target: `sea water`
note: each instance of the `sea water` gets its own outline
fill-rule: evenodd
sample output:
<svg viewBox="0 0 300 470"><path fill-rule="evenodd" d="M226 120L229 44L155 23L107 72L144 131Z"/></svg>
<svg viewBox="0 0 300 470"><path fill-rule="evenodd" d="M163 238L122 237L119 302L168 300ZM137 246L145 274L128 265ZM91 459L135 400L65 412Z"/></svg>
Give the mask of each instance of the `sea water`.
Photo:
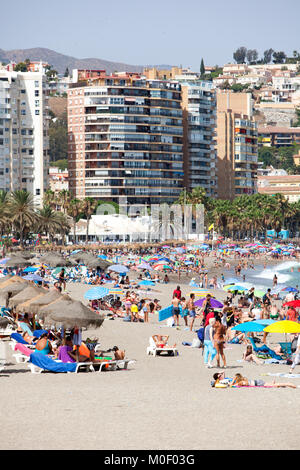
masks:
<svg viewBox="0 0 300 470"><path fill-rule="evenodd" d="M287 287L285 286L293 287L300 286L300 269L300 262L296 261L288 261L284 262L280 262L276 265L264 268L263 264L255 266L255 269L242 269L240 278L236 276L234 270L231 270L225 274L225 278L236 277L243 283L243 275L245 275L245 282L251 284L258 290L265 290L273 287L273 280L275 273L278 279L277 287Z"/></svg>

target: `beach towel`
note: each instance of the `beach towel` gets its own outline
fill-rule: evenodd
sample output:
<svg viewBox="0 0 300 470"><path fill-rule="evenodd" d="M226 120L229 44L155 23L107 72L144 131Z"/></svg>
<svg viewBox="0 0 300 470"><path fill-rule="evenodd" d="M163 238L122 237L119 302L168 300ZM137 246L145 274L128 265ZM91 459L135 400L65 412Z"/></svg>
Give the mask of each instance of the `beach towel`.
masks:
<svg viewBox="0 0 300 470"><path fill-rule="evenodd" d="M73 358L72 359L68 353L68 352L73 350L71 346L61 346L59 350L59 354L58 359L62 361L64 363L72 363L76 362Z"/></svg>
<svg viewBox="0 0 300 470"><path fill-rule="evenodd" d="M15 346L15 351L18 351L24 355L29 356L33 353L32 349L28 348L25 344L17 343Z"/></svg>
<svg viewBox="0 0 300 470"><path fill-rule="evenodd" d="M278 373L268 373L264 374L260 374L263 375L272 376L276 377L291 378L300 378L300 374L294 374Z"/></svg>
<svg viewBox="0 0 300 470"><path fill-rule="evenodd" d="M49 333L47 332L49 331L45 330L40 329L42 330L37 330L33 331L33 335L35 338L39 338L42 334Z"/></svg>
<svg viewBox="0 0 300 470"><path fill-rule="evenodd" d="M19 322L19 326L21 327L23 331L28 333L31 337L33 334L33 333L29 326L25 323L23 322Z"/></svg>
<svg viewBox="0 0 300 470"><path fill-rule="evenodd" d="M69 363L57 362L45 355L39 352L35 352L30 355L30 359L29 362L30 362L36 366L49 371L54 372L75 372L77 365L76 363Z"/></svg>
<svg viewBox="0 0 300 470"><path fill-rule="evenodd" d="M15 340L18 343L28 345L29 343L24 340L21 334L17 333L12 333L11 336L11 338Z"/></svg>

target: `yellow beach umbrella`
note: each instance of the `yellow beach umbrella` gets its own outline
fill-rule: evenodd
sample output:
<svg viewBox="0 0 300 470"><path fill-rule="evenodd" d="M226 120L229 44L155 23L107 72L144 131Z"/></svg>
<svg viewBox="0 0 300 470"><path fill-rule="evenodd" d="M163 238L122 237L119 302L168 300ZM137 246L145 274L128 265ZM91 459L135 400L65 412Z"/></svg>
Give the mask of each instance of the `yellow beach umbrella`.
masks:
<svg viewBox="0 0 300 470"><path fill-rule="evenodd" d="M211 292L204 290L200 290L194 289L196 290L191 291L189 295L191 294L195 294L195 296L204 297L206 297L208 294L212 296L213 298L213 294Z"/></svg>
<svg viewBox="0 0 300 470"><path fill-rule="evenodd" d="M264 330L265 332L272 333L300 333L300 324L296 322L287 320L282 320L284 321L278 321L267 326Z"/></svg>

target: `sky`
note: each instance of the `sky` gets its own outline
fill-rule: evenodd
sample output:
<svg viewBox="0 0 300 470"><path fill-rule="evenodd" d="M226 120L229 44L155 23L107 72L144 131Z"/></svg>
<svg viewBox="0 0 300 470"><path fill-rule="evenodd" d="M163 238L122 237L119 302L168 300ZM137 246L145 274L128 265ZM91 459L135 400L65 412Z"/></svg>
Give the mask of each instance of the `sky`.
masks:
<svg viewBox="0 0 300 470"><path fill-rule="evenodd" d="M78 58L98 58L135 65L163 64L180 65L198 71L203 57L205 65L222 65L233 61L232 53L240 46L258 50L260 56L264 50L271 48L277 51L282 50L291 56L293 50L300 50L299 22L300 12L300 0L253 0L246 2L241 0L68 0L15 0L11 2L5 2L1 7L0 49L6 50L44 47Z"/></svg>

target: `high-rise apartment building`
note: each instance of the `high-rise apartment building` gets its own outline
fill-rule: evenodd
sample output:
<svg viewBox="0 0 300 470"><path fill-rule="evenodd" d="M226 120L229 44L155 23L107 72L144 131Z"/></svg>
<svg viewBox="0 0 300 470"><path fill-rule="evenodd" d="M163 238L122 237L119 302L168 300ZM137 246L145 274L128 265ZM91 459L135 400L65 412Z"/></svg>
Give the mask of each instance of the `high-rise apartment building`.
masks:
<svg viewBox="0 0 300 470"><path fill-rule="evenodd" d="M230 91L219 91L217 94L217 161L218 183L218 197L224 199L231 199L243 194L253 194L257 192L257 160L258 156L257 131L257 125L253 118L253 105L250 93L234 93Z"/></svg>
<svg viewBox="0 0 300 470"><path fill-rule="evenodd" d="M182 87L182 103L183 115L184 137L184 185L189 191L196 187L200 186L206 190L207 196L216 197L217 193L216 152L215 148L216 104L216 98L215 91L211 82L201 81L193 77L189 78L182 76L177 77Z"/></svg>
<svg viewBox="0 0 300 470"><path fill-rule="evenodd" d="M48 139L48 109L46 89L46 76L41 72L17 72L9 71L2 69L0 73L0 189L7 191L23 189L32 193L36 204L41 205L44 192L48 183L48 150L49 146Z"/></svg>
<svg viewBox="0 0 300 470"><path fill-rule="evenodd" d="M73 83L68 91L68 154L69 188L73 196L80 199L90 197L118 202L119 196L126 196L129 204L173 203L177 199L183 188L183 128L181 102L181 87L178 82L158 80L149 80L137 74L121 74L107 75L102 71L89 71L88 75L82 71L76 74L77 83Z"/></svg>

